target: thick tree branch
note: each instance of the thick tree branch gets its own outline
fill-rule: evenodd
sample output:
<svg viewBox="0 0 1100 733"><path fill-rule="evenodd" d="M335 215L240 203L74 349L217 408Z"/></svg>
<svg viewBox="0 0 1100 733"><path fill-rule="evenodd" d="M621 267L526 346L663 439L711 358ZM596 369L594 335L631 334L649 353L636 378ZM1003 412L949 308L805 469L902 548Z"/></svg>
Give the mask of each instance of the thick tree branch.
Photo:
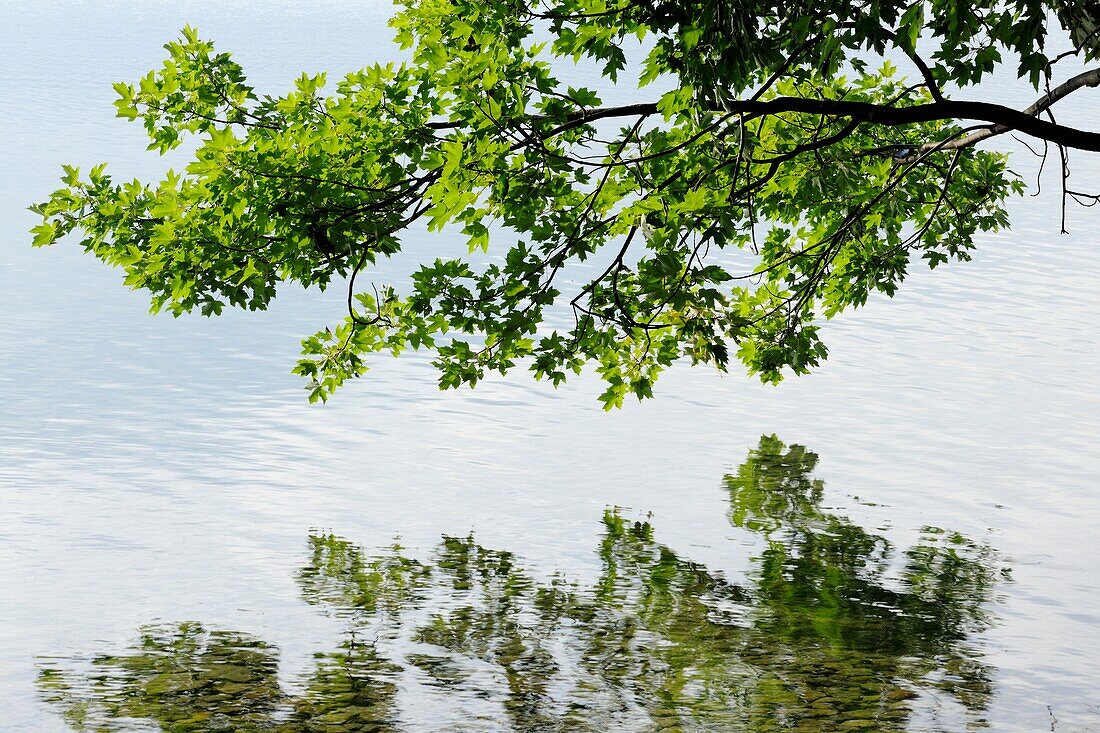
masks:
<svg viewBox="0 0 1100 733"><path fill-rule="evenodd" d="M1012 130L1052 143L1079 150L1100 152L1100 133L1074 128L1040 119L1034 116L1080 88L1100 86L1100 68L1080 74L1052 90L1024 111L989 102L952 100L904 107L883 106L859 101L779 97L766 100L731 100L715 111L752 114L758 116L792 112L831 117L846 117L863 122L887 126L899 126L936 121L970 120L990 123L993 127L955 141L950 148L966 147L986 138ZM657 102L648 102L621 106L582 110L545 134L551 137L576 127L603 119L654 114L658 113Z"/></svg>
<svg viewBox="0 0 1100 733"><path fill-rule="evenodd" d="M1100 68L1080 73L1049 91L1021 113L1030 116L1039 114L1070 94L1084 87L1093 87L1100 86ZM1017 128L1003 124L997 124L993 127L978 131L964 138L954 141L948 148L962 148L971 146L981 141L1004 133ZM1066 144L1050 138L1035 135L1043 140L1060 144ZM1092 148L1080 147L1079 149L1093 150Z"/></svg>

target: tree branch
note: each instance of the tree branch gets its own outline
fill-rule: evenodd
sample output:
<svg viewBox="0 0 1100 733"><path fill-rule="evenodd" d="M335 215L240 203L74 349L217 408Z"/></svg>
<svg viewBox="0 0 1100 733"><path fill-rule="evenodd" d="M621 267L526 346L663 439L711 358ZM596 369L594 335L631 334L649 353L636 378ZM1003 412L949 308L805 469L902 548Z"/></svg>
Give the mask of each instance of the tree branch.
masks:
<svg viewBox="0 0 1100 733"><path fill-rule="evenodd" d="M992 136L1013 130L1059 145L1081 150L1100 152L1100 133L1066 126L1040 119L1034 116L1080 88L1100 86L1100 68L1078 75L1052 90L1024 111L989 102L953 100L903 107L895 107L848 100L813 99L795 97L778 97L767 100L732 100L711 111L745 113L760 116L791 112L831 117L842 117L885 126L903 126L922 122L968 120L991 123L992 127L953 142L952 148L966 147ZM614 107L580 110L543 136L551 137L576 127L602 119L631 116L657 114L657 103L649 102Z"/></svg>
<svg viewBox="0 0 1100 733"><path fill-rule="evenodd" d="M1080 73L1058 86L1049 91L1021 113L1030 116L1039 114L1070 94L1084 87L1093 87L1100 86L1100 68ZM981 141L1004 133L1017 128L1022 132L1029 132L1006 124L995 124L993 127L976 132L964 138L960 138L952 143L948 148L962 148L971 146ZM1051 138L1035 135L1043 140L1060 144L1068 144ZM1094 148L1082 147L1079 149L1092 150ZM1074 145L1070 147L1080 147Z"/></svg>

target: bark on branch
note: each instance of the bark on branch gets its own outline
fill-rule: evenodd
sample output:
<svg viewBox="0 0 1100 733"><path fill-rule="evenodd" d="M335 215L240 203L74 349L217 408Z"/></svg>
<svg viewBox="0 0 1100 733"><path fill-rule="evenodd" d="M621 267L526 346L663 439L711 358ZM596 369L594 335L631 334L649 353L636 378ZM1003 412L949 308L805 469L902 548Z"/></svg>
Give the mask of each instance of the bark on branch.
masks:
<svg viewBox="0 0 1100 733"><path fill-rule="evenodd" d="M1068 95L1084 87L1095 87L1100 86L1100 68L1080 73L1050 91L1024 110L1023 114L1031 116L1038 115ZM1002 124L998 124L993 127L978 131L948 144L940 149L949 149L969 147L983 140L1008 132L1013 128Z"/></svg>
<svg viewBox="0 0 1100 733"><path fill-rule="evenodd" d="M1008 131L1015 131L1068 148L1100 153L1100 133L1071 127L1041 119L1036 116L1070 94L1084 87L1100 87L1100 68L1079 74L1053 89L1023 111L995 103L976 101L946 100L905 107L895 107L848 100L825 100L796 97L778 97L767 100L735 100L714 111L751 114L759 116L791 112L830 117L844 117L861 122L887 126L903 126L922 122L964 120L989 123L992 127L967 135L938 149L960 149ZM650 102L578 111L547 134L551 137L567 130L603 119L657 114L657 103Z"/></svg>

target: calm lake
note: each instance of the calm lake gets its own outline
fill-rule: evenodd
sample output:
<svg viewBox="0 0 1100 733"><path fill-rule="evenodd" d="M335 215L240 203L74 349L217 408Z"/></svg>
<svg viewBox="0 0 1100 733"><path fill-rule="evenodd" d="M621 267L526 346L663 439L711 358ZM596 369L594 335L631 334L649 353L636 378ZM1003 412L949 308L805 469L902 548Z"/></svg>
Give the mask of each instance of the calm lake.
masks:
<svg viewBox="0 0 1100 733"><path fill-rule="evenodd" d="M985 238L973 262L913 274L894 300L879 298L825 328L831 359L814 374L768 389L743 376L679 366L658 383L656 399L605 414L594 379L578 379L558 390L520 374L463 391L439 392L426 354L375 358L370 374L323 406L308 406L302 381L290 374L302 337L342 318L340 295L285 291L269 313L228 313L219 319L152 317L145 296L123 288L120 275L69 245L31 251L27 206L52 191L62 163L110 162L116 176L156 177L169 163L147 152L141 129L114 118L112 82L137 78L162 60L162 45L189 23L236 55L260 91L280 92L300 71L341 73L397 55L385 24L392 8L381 2L2 2L0 10L0 730L9 731L138 730L381 731L724 730L1100 731L1100 287L1100 214L1070 206L1067 235L1058 235L1059 199L1054 178L1012 204L1013 231ZM405 246L413 260L465 249L457 237L411 234ZM1100 91L1086 90L1067 101L1058 121L1094 126ZM1100 190L1100 158L1071 159L1077 189ZM1023 107L1032 95L1025 87L988 89L988 98ZM374 275L379 282L402 282L408 259ZM1036 163L1024 152L1012 165L1033 183Z"/></svg>

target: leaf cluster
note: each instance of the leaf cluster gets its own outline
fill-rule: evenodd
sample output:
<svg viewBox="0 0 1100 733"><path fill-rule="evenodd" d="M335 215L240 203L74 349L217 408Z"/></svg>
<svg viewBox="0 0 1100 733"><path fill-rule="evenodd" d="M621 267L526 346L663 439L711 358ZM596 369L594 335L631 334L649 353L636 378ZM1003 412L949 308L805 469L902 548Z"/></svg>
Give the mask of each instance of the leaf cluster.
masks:
<svg viewBox="0 0 1100 733"><path fill-rule="evenodd" d="M392 21L397 40L411 55L409 62L371 65L329 85L324 75L303 77L282 97L258 96L235 61L189 28L167 47L167 61L134 85L118 84L120 116L144 123L152 149L164 154L192 134L199 144L187 167L154 183L115 181L101 165L85 176L67 167L62 188L36 207L35 245L52 244L75 230L91 254L125 271L125 284L151 293L153 309L218 315L227 306L266 309L281 283L347 287L348 318L305 339L297 372L309 380L310 400L326 400L344 381L364 374L370 353L432 349L442 388L470 385L521 366L556 385L590 364L606 382L601 402L615 408L629 395L648 398L660 373L680 358L726 370L735 360L767 383L811 370L826 357L821 322L878 294L894 295L915 259L933 266L969 258L978 236L1008 226L1004 200L1023 189L1001 154L975 149L972 132L942 108L944 84L975 85L1001 66L1002 53L1019 56L1018 73L1040 84L1058 62L1043 47L1058 18L1086 58L1091 56L1090 13L1032 0L966 2L882 0L845 3L564 0L490 3L467 0L407 0ZM421 237L421 229L460 233L469 251L422 261L404 288L362 283L364 272ZM647 102L609 107L595 90L563 84L556 71L570 58L623 85L629 70ZM911 84L886 57L895 52L912 57L923 79ZM927 62L915 53L921 34L938 39ZM642 65L630 69L630 44L649 49ZM643 88L659 78L670 89L654 98ZM903 122L882 113L913 111Z"/></svg>

